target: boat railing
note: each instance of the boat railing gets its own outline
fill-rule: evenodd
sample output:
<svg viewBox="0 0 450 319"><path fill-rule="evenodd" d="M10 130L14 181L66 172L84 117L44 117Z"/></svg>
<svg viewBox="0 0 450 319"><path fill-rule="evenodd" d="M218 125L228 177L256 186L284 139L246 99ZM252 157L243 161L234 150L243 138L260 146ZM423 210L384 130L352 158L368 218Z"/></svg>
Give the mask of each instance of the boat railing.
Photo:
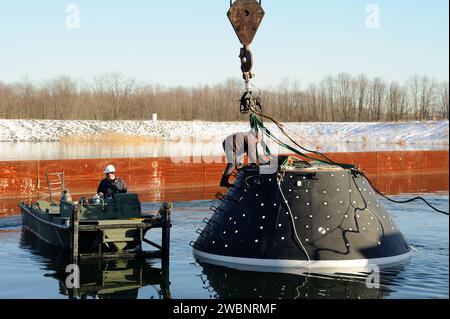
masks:
<svg viewBox="0 0 450 319"><path fill-rule="evenodd" d="M94 202L93 204L90 204L88 198L82 198L80 202L81 209L81 213L83 213L83 208L86 206L99 206L99 204ZM104 210L105 206L106 206L105 201L103 198L99 198L94 200L97 201L102 205L102 209Z"/></svg>

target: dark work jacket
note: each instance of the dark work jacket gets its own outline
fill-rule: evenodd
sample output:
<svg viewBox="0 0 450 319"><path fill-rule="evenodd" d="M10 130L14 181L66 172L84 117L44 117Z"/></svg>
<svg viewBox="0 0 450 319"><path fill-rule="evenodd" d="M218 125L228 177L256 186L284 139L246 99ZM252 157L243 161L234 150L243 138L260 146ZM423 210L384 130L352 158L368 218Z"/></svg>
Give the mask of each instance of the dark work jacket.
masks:
<svg viewBox="0 0 450 319"><path fill-rule="evenodd" d="M124 181L121 179L117 177L115 180L111 180L107 178L103 179L100 183L97 190L97 193L103 193L104 197L107 198L112 197L113 194L123 193L127 193L127 188Z"/></svg>

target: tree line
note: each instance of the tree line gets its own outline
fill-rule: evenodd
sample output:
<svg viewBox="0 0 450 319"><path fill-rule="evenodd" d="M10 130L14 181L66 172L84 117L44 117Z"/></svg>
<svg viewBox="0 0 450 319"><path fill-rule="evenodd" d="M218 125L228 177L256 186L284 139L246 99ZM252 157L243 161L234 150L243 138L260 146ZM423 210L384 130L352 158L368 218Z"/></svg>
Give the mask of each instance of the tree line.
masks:
<svg viewBox="0 0 450 319"><path fill-rule="evenodd" d="M26 79L16 83L7 83L0 81L0 118L7 119L115 120L150 120L153 113L157 113L160 120L242 121L246 119L238 112L240 99L243 89L242 80L231 79L219 84L190 87L166 87L158 84L146 85L117 73L100 75L88 83L63 76L38 84ZM425 76L414 76L403 83L386 81L380 78L369 78L365 75L353 76L343 73L335 76L328 76L318 83L303 85L298 82L286 80L276 87L260 90L260 94L265 112L284 122L303 121L342 122L428 120L449 119L449 81L438 82Z"/></svg>

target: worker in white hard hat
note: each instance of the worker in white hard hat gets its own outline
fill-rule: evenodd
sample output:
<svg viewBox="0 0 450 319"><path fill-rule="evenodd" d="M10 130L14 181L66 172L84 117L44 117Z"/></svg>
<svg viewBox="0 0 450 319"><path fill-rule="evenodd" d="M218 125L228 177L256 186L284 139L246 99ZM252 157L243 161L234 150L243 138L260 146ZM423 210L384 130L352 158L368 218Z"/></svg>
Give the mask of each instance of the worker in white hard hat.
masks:
<svg viewBox="0 0 450 319"><path fill-rule="evenodd" d="M108 199L112 198L114 194L125 193L128 191L125 183L123 180L116 176L116 168L112 165L106 165L104 172L106 177L100 183L97 190L99 196Z"/></svg>

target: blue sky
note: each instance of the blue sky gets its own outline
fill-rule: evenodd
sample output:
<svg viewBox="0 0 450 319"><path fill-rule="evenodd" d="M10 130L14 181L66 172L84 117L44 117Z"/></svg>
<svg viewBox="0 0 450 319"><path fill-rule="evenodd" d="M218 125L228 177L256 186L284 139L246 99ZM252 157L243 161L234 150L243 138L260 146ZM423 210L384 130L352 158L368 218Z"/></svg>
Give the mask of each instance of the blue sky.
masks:
<svg viewBox="0 0 450 319"><path fill-rule="evenodd" d="M86 80L105 72L119 72L145 82L172 85L191 85L220 82L231 77L240 77L238 54L240 45L227 19L229 0L127 0L38 0L0 0L0 80L15 81L27 76L36 81L45 80L63 74ZM261 86L272 86L287 78L305 83L315 82L327 75L342 72L353 74L365 73L370 76L379 76L387 80L404 80L415 74L424 74L439 80L448 79L449 61L449 0L319 0L263 0L266 16L252 46L255 59L254 70L257 76L254 83ZM80 29L66 29L66 6L71 3L77 4L80 9ZM366 6L372 3L380 7L380 29L366 28Z"/></svg>

